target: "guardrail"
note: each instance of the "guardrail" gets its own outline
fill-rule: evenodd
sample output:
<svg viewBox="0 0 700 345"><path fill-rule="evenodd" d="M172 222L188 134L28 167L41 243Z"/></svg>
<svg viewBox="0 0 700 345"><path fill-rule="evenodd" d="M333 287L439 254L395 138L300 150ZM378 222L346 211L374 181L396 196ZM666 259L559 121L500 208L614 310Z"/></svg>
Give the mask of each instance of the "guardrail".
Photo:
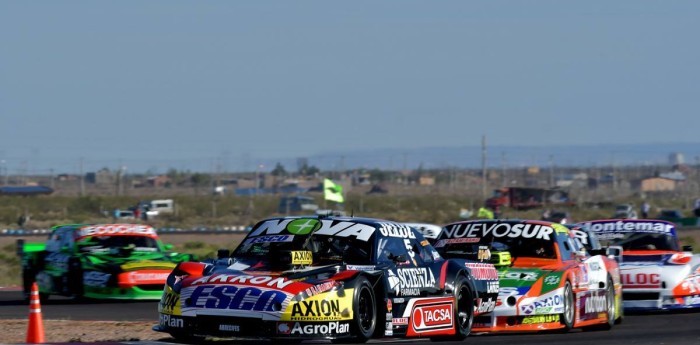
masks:
<svg viewBox="0 0 700 345"><path fill-rule="evenodd" d="M249 226L238 225L234 226L200 227L184 228L168 227L156 228L156 232L160 234L186 234L199 233L203 234L220 233L244 233L250 230ZM51 229L23 229L0 229L0 236L37 236L48 235L51 231Z"/></svg>

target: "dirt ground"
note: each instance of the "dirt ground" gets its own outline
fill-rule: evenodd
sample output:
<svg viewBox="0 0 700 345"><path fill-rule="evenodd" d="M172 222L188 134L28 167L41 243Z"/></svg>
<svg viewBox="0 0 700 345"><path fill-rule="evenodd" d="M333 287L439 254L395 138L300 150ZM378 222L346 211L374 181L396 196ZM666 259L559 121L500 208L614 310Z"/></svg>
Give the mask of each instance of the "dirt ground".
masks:
<svg viewBox="0 0 700 345"><path fill-rule="evenodd" d="M168 334L152 331L151 328L156 322L121 322L99 321L53 320L43 320L46 342L52 343L73 342L95 342L118 341L159 340L169 339ZM2 331L0 338L0 343L25 343L28 325L28 320L0 320L0 328Z"/></svg>

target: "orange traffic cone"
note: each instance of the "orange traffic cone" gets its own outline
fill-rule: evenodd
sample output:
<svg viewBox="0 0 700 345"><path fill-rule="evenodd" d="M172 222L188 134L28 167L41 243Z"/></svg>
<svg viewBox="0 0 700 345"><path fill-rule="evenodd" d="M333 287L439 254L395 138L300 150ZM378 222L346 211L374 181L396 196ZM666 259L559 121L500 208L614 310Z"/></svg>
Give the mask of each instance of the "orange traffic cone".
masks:
<svg viewBox="0 0 700 345"><path fill-rule="evenodd" d="M43 324L38 286L36 282L32 284L29 308L30 308L28 331L27 332L26 343L30 344L45 343L45 337Z"/></svg>

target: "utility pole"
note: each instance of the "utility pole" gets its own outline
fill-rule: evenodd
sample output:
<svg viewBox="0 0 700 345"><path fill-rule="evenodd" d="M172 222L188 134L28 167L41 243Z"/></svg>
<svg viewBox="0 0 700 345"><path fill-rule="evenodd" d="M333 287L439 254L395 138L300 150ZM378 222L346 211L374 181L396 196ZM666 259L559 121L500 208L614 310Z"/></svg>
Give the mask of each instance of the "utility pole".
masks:
<svg viewBox="0 0 700 345"><path fill-rule="evenodd" d="M507 171L506 155L505 151L502 151L501 154L502 175L502 187L505 187L507 184L506 169Z"/></svg>
<svg viewBox="0 0 700 345"><path fill-rule="evenodd" d="M80 186L79 196L81 196L81 197L85 195L84 173L84 160L81 156L80 161L80 170L79 174L80 174L79 178Z"/></svg>
<svg viewBox="0 0 700 345"><path fill-rule="evenodd" d="M553 159L553 155L550 154L549 157L549 186L550 188L554 187L554 170Z"/></svg>
<svg viewBox="0 0 700 345"><path fill-rule="evenodd" d="M482 135L482 169L482 195L485 199L487 195L487 170L486 163L487 157L486 140L486 136Z"/></svg>

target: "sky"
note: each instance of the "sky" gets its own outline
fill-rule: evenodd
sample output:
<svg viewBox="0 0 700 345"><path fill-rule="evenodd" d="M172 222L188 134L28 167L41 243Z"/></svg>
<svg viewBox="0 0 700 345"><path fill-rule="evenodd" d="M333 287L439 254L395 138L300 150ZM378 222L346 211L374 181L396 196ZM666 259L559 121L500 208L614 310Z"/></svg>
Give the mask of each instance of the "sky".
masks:
<svg viewBox="0 0 700 345"><path fill-rule="evenodd" d="M182 170L253 170L264 160L313 156L320 153L395 148L406 150L434 147L479 146L484 135L490 145L547 147L551 146L699 142L700 127L700 1L656 1L634 0L604 1L399 1L0 1L0 170L32 173L89 171L101 168L164 172L171 168Z"/></svg>

